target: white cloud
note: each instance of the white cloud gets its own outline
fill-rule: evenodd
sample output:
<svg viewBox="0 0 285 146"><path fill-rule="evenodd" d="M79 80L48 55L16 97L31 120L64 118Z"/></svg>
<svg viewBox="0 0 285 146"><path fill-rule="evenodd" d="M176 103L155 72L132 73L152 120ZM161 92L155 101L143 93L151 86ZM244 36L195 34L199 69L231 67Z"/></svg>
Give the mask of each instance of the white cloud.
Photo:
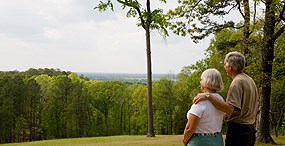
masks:
<svg viewBox="0 0 285 146"><path fill-rule="evenodd" d="M137 20L133 18L126 18L124 13L119 8L115 8L120 12L110 12L102 13L93 10L98 1L91 0L87 1L77 0L42 0L38 1L32 0L11 0L7 1L0 1L0 52L1 70L26 70L30 68L57 68L64 70L83 72L108 72L131 73L146 73L145 33L142 28L136 26ZM152 31L152 51L153 73L167 73L171 72L178 73L183 66L189 65L202 58L204 50L208 45L209 40L198 44L192 43L190 39L176 36L171 36L165 41L156 31ZM174 6L172 1L169 5L164 5L164 7Z"/></svg>

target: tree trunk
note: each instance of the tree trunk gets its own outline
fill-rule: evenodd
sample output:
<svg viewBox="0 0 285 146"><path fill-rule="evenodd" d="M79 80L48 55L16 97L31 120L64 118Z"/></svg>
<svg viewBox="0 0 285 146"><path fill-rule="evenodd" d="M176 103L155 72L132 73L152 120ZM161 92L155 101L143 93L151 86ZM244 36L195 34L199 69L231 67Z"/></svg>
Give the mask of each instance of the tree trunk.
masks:
<svg viewBox="0 0 285 146"><path fill-rule="evenodd" d="M248 46L249 42L250 30L249 32L250 22L250 13L249 0L243 0L244 12L244 21L243 36L243 48L242 52L247 58L249 51Z"/></svg>
<svg viewBox="0 0 285 146"><path fill-rule="evenodd" d="M105 120L105 135L108 136L109 134L109 125L108 116L108 112L107 110L104 114Z"/></svg>
<svg viewBox="0 0 285 146"><path fill-rule="evenodd" d="M148 89L148 122L147 137L155 137L154 131L153 114L152 96L152 75L151 58L151 53L150 36L150 27L152 20L150 6L150 0L147 0L146 3L147 10L148 14L146 21L145 27L144 27L146 35L146 44L147 62L147 67Z"/></svg>
<svg viewBox="0 0 285 146"><path fill-rule="evenodd" d="M283 106L282 111L281 109L279 114L278 118L279 116L277 123L277 127L278 129L282 126L283 122L284 112L284 108L285 110L284 103Z"/></svg>
<svg viewBox="0 0 285 146"><path fill-rule="evenodd" d="M146 26L146 30L145 28L146 34L146 43L147 61L147 72L148 84L147 82L148 88L148 126L147 137L155 137L153 123L153 116L152 99L152 75L151 58L151 54L150 37L150 33L149 26Z"/></svg>
<svg viewBox="0 0 285 146"><path fill-rule="evenodd" d="M33 127L33 123L32 118L33 120L32 114L33 116L32 111L33 113L32 108L33 110L32 105L33 104L31 100L30 104L31 104L29 108L29 129L30 133L29 137L29 141L33 141L34 140L33 137L34 133L32 132L34 132Z"/></svg>
<svg viewBox="0 0 285 146"><path fill-rule="evenodd" d="M264 24L264 36L263 41L262 56L261 87L261 91L260 95L261 99L261 105L260 118L259 125L257 133L257 139L259 142L266 143L270 143L275 144L275 143L270 134L269 116L270 104L271 83L272 71L272 64L274 56L274 42L275 42L273 37L274 33L275 23L274 24L275 16L273 9L272 11L271 5L272 1L271 0L267 0L266 3L265 21Z"/></svg>
<svg viewBox="0 0 285 146"><path fill-rule="evenodd" d="M170 123L170 128L169 126L170 131L167 133L169 134L171 134L169 135L173 134L173 123L172 119L173 113L172 107L171 105L171 109L169 117Z"/></svg>

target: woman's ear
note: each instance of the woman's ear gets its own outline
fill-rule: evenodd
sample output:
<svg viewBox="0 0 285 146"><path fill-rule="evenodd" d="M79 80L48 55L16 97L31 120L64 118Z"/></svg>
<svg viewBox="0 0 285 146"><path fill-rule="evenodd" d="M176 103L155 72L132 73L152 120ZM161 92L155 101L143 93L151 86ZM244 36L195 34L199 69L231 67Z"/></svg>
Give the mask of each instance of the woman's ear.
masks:
<svg viewBox="0 0 285 146"><path fill-rule="evenodd" d="M204 87L201 83L201 90L203 91L205 87L205 85Z"/></svg>

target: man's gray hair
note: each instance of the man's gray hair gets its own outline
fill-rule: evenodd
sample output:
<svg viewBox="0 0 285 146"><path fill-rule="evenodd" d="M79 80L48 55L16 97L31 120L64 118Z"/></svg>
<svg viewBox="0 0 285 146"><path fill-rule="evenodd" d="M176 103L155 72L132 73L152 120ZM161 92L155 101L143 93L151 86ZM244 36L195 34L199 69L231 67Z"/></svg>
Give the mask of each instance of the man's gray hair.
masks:
<svg viewBox="0 0 285 146"><path fill-rule="evenodd" d="M221 74L220 73L217 69L212 68L205 70L201 75L201 82L200 80L201 85L205 86L206 87L216 91L220 91L223 90L224 86Z"/></svg>
<svg viewBox="0 0 285 146"><path fill-rule="evenodd" d="M230 66L234 69L238 71L242 71L244 69L245 65L245 60L246 62L244 55L241 54L241 53L234 51L236 52L229 52L226 56L224 62L225 60L226 66Z"/></svg>

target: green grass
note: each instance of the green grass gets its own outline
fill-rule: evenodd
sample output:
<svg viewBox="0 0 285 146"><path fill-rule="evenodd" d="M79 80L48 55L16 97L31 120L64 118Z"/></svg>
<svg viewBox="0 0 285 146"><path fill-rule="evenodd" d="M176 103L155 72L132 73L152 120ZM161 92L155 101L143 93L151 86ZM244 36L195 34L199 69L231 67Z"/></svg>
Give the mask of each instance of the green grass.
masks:
<svg viewBox="0 0 285 146"><path fill-rule="evenodd" d="M281 136L277 137L273 136L272 137L276 143L280 146L281 144L281 146L285 146L285 136ZM258 143L255 145L260 146L273 146L272 144L262 144ZM277 146L275 144L274 146Z"/></svg>
<svg viewBox="0 0 285 146"><path fill-rule="evenodd" d="M117 136L101 137L83 138L65 139L49 140L30 142L17 143L5 144L0 144L2 146L129 146L127 145L136 146L183 146L181 139L182 139L182 135L156 135L156 137L152 138L148 138L144 135L140 135L142 136ZM285 136L282 136L277 138L275 137L272 138L280 145L285 145ZM256 144L256 146L270 146L272 145Z"/></svg>

